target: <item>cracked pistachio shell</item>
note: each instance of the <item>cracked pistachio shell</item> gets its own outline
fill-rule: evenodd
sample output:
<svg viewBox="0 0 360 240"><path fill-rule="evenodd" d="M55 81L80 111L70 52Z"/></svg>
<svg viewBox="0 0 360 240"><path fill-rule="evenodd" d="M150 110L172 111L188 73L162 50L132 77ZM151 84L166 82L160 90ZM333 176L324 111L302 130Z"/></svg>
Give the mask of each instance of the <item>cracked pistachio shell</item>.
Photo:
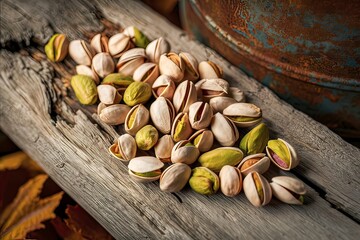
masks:
<svg viewBox="0 0 360 240"><path fill-rule="evenodd" d="M116 34L111 37L110 38L108 42L109 53L115 58L119 58L122 54L133 47L133 45L130 39L130 37L122 33L117 33L119 34Z"/></svg>
<svg viewBox="0 0 360 240"><path fill-rule="evenodd" d="M200 62L198 67L200 78L201 79L206 79L221 78L223 75L223 70L218 65L213 62L209 61L204 61Z"/></svg>
<svg viewBox="0 0 360 240"><path fill-rule="evenodd" d="M144 63L136 69L133 75L133 79L136 81L148 83L151 87L153 85L154 81L158 78L159 74L159 70L158 65L157 65L154 63Z"/></svg>
<svg viewBox="0 0 360 240"><path fill-rule="evenodd" d="M226 165L224 166L223 166L219 174L221 192L225 195L229 197L233 197L239 194L242 188L242 176L239 170L235 167L227 165Z"/></svg>
<svg viewBox="0 0 360 240"><path fill-rule="evenodd" d="M150 116L149 110L143 105L142 104L138 104L131 108L126 117L124 127L126 132L132 135L133 136L143 127L148 123Z"/></svg>
<svg viewBox="0 0 360 240"><path fill-rule="evenodd" d="M240 143L240 149L247 155L249 155L263 152L269 140L269 131L267 127L264 123L260 123L243 137Z"/></svg>
<svg viewBox="0 0 360 240"><path fill-rule="evenodd" d="M171 153L171 162L174 163L184 163L189 165L195 162L197 159L200 153L198 149L188 140L182 140L177 143L174 146Z"/></svg>
<svg viewBox="0 0 360 240"><path fill-rule="evenodd" d="M160 73L171 77L175 83L180 83L182 80L184 76L184 70L185 68L183 60L175 53L169 52L171 53L164 54L160 56L159 65Z"/></svg>
<svg viewBox="0 0 360 240"><path fill-rule="evenodd" d="M164 135L159 139L157 143L154 147L155 154L157 158L163 162L171 162L171 153L174 146L174 143L171 136L169 135Z"/></svg>
<svg viewBox="0 0 360 240"><path fill-rule="evenodd" d="M234 166L238 164L243 158L243 154L241 150L237 148L233 147L220 147L204 153L199 157L198 162L199 162L201 166L206 167L215 172L219 172L223 166L227 165Z"/></svg>
<svg viewBox="0 0 360 240"><path fill-rule="evenodd" d="M210 125L213 114L212 110L209 104L204 102L196 102L192 104L191 104L189 108L189 117L190 123L193 129L198 130L208 127Z"/></svg>
<svg viewBox="0 0 360 240"><path fill-rule="evenodd" d="M163 37L159 37L161 38L156 39L150 43L148 45L146 48L146 54L148 58L151 62L158 63L159 63L160 57L161 55L169 52L170 50L170 46L166 39L163 38Z"/></svg>
<svg viewBox="0 0 360 240"><path fill-rule="evenodd" d="M123 104L115 104L106 107L102 109L99 115L100 119L105 123L109 124L110 125L118 125L124 123L126 115L127 115L130 110L131 109L127 106Z"/></svg>
<svg viewBox="0 0 360 240"><path fill-rule="evenodd" d="M281 201L289 204L302 205L304 201L303 195L306 194L306 189L304 183L298 179L286 176L279 176L272 178L272 182L270 183L272 190L273 195Z"/></svg>
<svg viewBox="0 0 360 240"><path fill-rule="evenodd" d="M262 112L260 108L253 104L247 103L235 103L231 105L224 109L223 114L229 118L239 127L248 127L253 126L261 122L262 118Z"/></svg>
<svg viewBox="0 0 360 240"><path fill-rule="evenodd" d="M92 60L92 70L101 78L103 78L110 74L114 72L114 68L115 68L114 62L112 58L108 53L103 53L103 52L95 55Z"/></svg>
<svg viewBox="0 0 360 240"><path fill-rule="evenodd" d="M84 65L77 65L76 68L76 73L79 75L85 75L90 77L94 80L96 84L98 84L100 83L100 79L98 75L88 66Z"/></svg>
<svg viewBox="0 0 360 240"><path fill-rule="evenodd" d="M244 178L243 185L244 192L250 203L256 207L259 207L267 205L270 201L272 197L272 191L270 185L266 179L260 174L256 172L251 172Z"/></svg>
<svg viewBox="0 0 360 240"><path fill-rule="evenodd" d="M97 110L97 114L100 115L101 111L105 108L107 107L107 105L101 102L98 104Z"/></svg>
<svg viewBox="0 0 360 240"><path fill-rule="evenodd" d="M50 39L48 43L45 46L45 52L48 59L53 62L59 62L63 60L66 57L68 53L69 41L66 36L65 34L54 34Z"/></svg>
<svg viewBox="0 0 360 240"><path fill-rule="evenodd" d="M183 52L182 51L179 55L182 59L184 63L185 68L184 73L184 80L188 80L193 81L197 80L199 77L198 66L198 62L194 56L189 53Z"/></svg>
<svg viewBox="0 0 360 240"><path fill-rule="evenodd" d="M136 133L135 138L138 148L142 150L148 150L152 148L157 142L159 137L157 129L151 125L147 125L143 127Z"/></svg>
<svg viewBox="0 0 360 240"><path fill-rule="evenodd" d="M224 109L232 104L236 103L237 102L234 98L223 96L218 96L220 97L215 97L210 99L209 101L209 105L210 105L214 113L220 112L221 113L222 113Z"/></svg>
<svg viewBox="0 0 360 240"><path fill-rule="evenodd" d="M204 101L209 101L211 98L221 96L227 96L228 94L229 83L225 80L220 78L215 78L217 79L203 79L199 81L195 84L196 92L197 90L198 97L202 97Z"/></svg>
<svg viewBox="0 0 360 240"><path fill-rule="evenodd" d="M94 49L87 43L83 40L74 40L70 42L69 47L69 53L71 57L77 64L81 65L85 65L90 66L92 62L92 59L96 53Z"/></svg>
<svg viewBox="0 0 360 240"><path fill-rule="evenodd" d="M116 66L118 70L118 72L123 74L127 76L132 76L137 68L141 66L145 61L146 59L145 50L142 48L133 48L123 53L120 58Z"/></svg>
<svg viewBox="0 0 360 240"><path fill-rule="evenodd" d="M295 150L290 144L283 140L279 138L276 140L270 140L267 145L266 150L267 154L272 162L277 166L283 170L287 171L295 167L299 164L299 159Z"/></svg>
<svg viewBox="0 0 360 240"><path fill-rule="evenodd" d="M195 85L190 81L186 80L186 81L180 83L177 87L174 93L173 100L173 102L176 112L188 112L189 107L192 103L196 102L197 98L197 95Z"/></svg>
<svg viewBox="0 0 360 240"><path fill-rule="evenodd" d="M244 176L246 176L251 172L255 171L261 174L265 173L269 168L270 166L270 159L263 153L259 153L257 154L249 155L242 160L237 167Z"/></svg>
<svg viewBox="0 0 360 240"><path fill-rule="evenodd" d="M190 142L191 142L198 148L200 152L206 152L210 150L213 145L213 133L209 130L205 129L201 129L196 132L189 138Z"/></svg>
<svg viewBox="0 0 360 240"><path fill-rule="evenodd" d="M161 133L166 134L170 133L175 116L175 110L170 100L167 99L163 97L159 97L151 104L150 109L150 116L154 125Z"/></svg>
<svg viewBox="0 0 360 240"><path fill-rule="evenodd" d="M160 178L161 174L161 168L165 165L160 160L154 157L150 156L144 156L140 157L137 157L130 160L128 167L130 177L136 181L142 183L144 183L158 180Z"/></svg>
<svg viewBox="0 0 360 240"><path fill-rule="evenodd" d="M191 135L193 131L190 124L189 117L188 113L180 112L176 117L173 123L171 131L171 135L174 141L177 142L181 140L185 140L189 138Z"/></svg>
<svg viewBox="0 0 360 240"><path fill-rule="evenodd" d="M129 106L133 106L141 103L145 103L151 98L152 94L151 88L149 84L141 82L132 82L126 89L124 93L123 98L124 102Z"/></svg>
<svg viewBox="0 0 360 240"><path fill-rule="evenodd" d="M133 77L126 76L120 73L112 73L108 75L102 80L101 84L105 85L111 85L115 87L119 92L124 92L127 87L132 83L134 82L132 78Z"/></svg>
<svg viewBox="0 0 360 240"><path fill-rule="evenodd" d="M91 47L98 53L103 52L107 52L108 54L109 50L108 41L109 41L108 37L104 34L99 34L101 33L97 34L92 38L92 39L90 43Z"/></svg>
<svg viewBox="0 0 360 240"><path fill-rule="evenodd" d="M99 85L97 88L99 98L100 102L101 102L107 105L116 104L120 102L122 98L122 97L118 92L115 87L114 87L110 85Z"/></svg>
<svg viewBox="0 0 360 240"><path fill-rule="evenodd" d="M230 97L231 97L237 101L238 102L245 102L245 96L243 92L239 88L235 87L229 87L229 91Z"/></svg>
<svg viewBox="0 0 360 240"><path fill-rule="evenodd" d="M215 138L222 146L233 146L238 139L239 138L239 134L238 130L233 122L228 118L222 114L220 113L216 113L213 117L211 123L211 131L212 131Z"/></svg>
<svg viewBox="0 0 360 240"><path fill-rule="evenodd" d="M176 88L175 84L169 76L165 75L160 75L155 81L152 86L152 92L155 97L156 98L160 97L164 97L172 101L174 93Z"/></svg>
<svg viewBox="0 0 360 240"><path fill-rule="evenodd" d="M216 193L218 190L220 185L220 181L218 176L213 172L209 169L205 167L197 167L192 170L192 174L189 180L189 184L192 189L196 192L200 194L206 195L210 195Z"/></svg>
<svg viewBox="0 0 360 240"><path fill-rule="evenodd" d="M160 178L160 189L165 192L178 192L182 190L187 183L190 177L191 173L191 169L188 165L181 163L175 163L170 166L164 170Z"/></svg>
<svg viewBox="0 0 360 240"><path fill-rule="evenodd" d="M112 155L118 159L125 162L129 161L135 157L136 155L137 150L137 146L135 140L131 135L127 134L122 134L117 140L114 144L110 146L109 150Z"/></svg>
<svg viewBox="0 0 360 240"><path fill-rule="evenodd" d="M74 91L76 96L80 103L86 105L90 105L95 104L98 98L97 89L96 85L92 78L88 76L84 75L74 75L71 79L71 85Z"/></svg>
<svg viewBox="0 0 360 240"><path fill-rule="evenodd" d="M133 26L128 26L130 27L125 28L123 33L131 38L132 42L134 43L136 47L145 48L146 48L150 41L149 40L144 33L137 28Z"/></svg>

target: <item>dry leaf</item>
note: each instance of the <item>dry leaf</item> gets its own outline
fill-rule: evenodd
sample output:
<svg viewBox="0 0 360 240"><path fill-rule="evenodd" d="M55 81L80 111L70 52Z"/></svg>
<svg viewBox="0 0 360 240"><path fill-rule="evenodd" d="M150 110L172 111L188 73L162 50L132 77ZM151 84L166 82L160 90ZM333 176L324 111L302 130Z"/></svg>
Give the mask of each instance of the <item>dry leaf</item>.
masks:
<svg viewBox="0 0 360 240"><path fill-rule="evenodd" d="M14 170L19 168L22 164L28 157L24 152L18 151L20 152L13 153L0 158L0 171L9 170Z"/></svg>
<svg viewBox="0 0 360 240"><path fill-rule="evenodd" d="M57 217L51 221L52 224L56 230L57 233L62 239L67 240L83 240L83 238L80 232L76 231L74 231L68 227L66 223L59 217Z"/></svg>

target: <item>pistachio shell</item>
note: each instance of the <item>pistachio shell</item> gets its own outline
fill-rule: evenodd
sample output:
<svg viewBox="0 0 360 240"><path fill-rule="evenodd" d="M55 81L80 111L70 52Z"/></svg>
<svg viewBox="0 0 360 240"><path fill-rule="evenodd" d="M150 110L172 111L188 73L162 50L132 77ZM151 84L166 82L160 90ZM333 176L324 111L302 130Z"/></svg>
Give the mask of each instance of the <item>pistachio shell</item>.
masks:
<svg viewBox="0 0 360 240"><path fill-rule="evenodd" d="M161 161L154 157L150 156L141 156L143 157L138 157L131 159L128 166L129 170L129 175L136 181L143 183L154 181L158 180L159 179L161 175L161 171L160 170L164 165ZM146 173L150 173L153 172L156 174L150 174L154 176L140 176L135 173L146 175Z"/></svg>
<svg viewBox="0 0 360 240"><path fill-rule="evenodd" d="M92 78L96 84L98 84L100 83L100 79L98 75L88 66L84 65L77 65L76 68L76 73L79 75L84 75L88 76Z"/></svg>
<svg viewBox="0 0 360 240"><path fill-rule="evenodd" d="M269 168L270 166L270 159L263 153L260 153L256 154L250 155L244 158L237 167L238 167L243 175L246 176L251 172L255 171L261 174L265 173Z"/></svg>
<svg viewBox="0 0 360 240"><path fill-rule="evenodd" d="M220 183L219 178L216 174L209 169L205 167L197 167L192 170L192 174L189 180L189 184L192 189L196 192L200 194L209 195L216 193L218 191Z"/></svg>
<svg viewBox="0 0 360 240"><path fill-rule="evenodd" d="M173 106L171 102L167 99L163 97L159 97L151 104L150 109L150 114L152 121L155 126L161 133L166 134L170 133L174 118L175 118L175 111Z"/></svg>
<svg viewBox="0 0 360 240"><path fill-rule="evenodd" d="M115 87L114 87L110 85L99 85L97 88L99 99L101 102L108 105L115 104L119 103L121 101L122 97L118 92Z"/></svg>
<svg viewBox="0 0 360 240"><path fill-rule="evenodd" d="M185 70L184 71L184 80L188 80L193 81L197 80L199 77L198 67L198 63L195 57L189 53L183 52L182 51L179 55L182 59L184 63Z"/></svg>
<svg viewBox="0 0 360 240"><path fill-rule="evenodd" d="M235 87L229 87L229 91L230 97L234 99L238 102L245 102L245 96L243 92L239 88Z"/></svg>
<svg viewBox="0 0 360 240"><path fill-rule="evenodd" d="M108 38L105 34L99 34L101 33L97 34L92 38L92 39L90 43L91 47L98 53L103 52L109 52L109 48L108 43L109 39Z"/></svg>
<svg viewBox="0 0 360 240"><path fill-rule="evenodd" d="M232 166L227 165L223 166L219 174L220 182L220 188L223 194L229 197L233 197L239 194L242 188L242 176L239 170L240 169L238 169Z"/></svg>
<svg viewBox="0 0 360 240"><path fill-rule="evenodd" d="M302 205L303 203L303 195L306 194L306 189L304 183L298 179L286 176L278 176L273 178L272 177L272 182L270 183L272 190L273 195L280 200L286 203L291 204Z"/></svg>
<svg viewBox="0 0 360 240"><path fill-rule="evenodd" d="M137 68L144 63L146 59L145 50L142 48L134 48L129 50L122 54L116 66L119 72L127 76L132 76Z"/></svg>
<svg viewBox="0 0 360 240"><path fill-rule="evenodd" d="M119 34L116 34L111 37L110 38L108 42L108 46L110 54L115 58L119 58L122 54L128 50L133 47L133 45L130 39L130 37L122 33L117 33Z"/></svg>
<svg viewBox="0 0 360 240"><path fill-rule="evenodd" d="M207 127L210 125L213 114L212 110L209 104L208 103L200 102L196 102L192 104L191 104L189 108L189 117L190 123L193 129L199 130Z"/></svg>
<svg viewBox="0 0 360 240"><path fill-rule="evenodd" d="M200 153L198 149L192 144L187 140L182 140L177 143L174 146L171 153L171 162L176 163L184 163L189 165L195 162L197 159Z"/></svg>
<svg viewBox="0 0 360 240"><path fill-rule="evenodd" d="M181 163L176 163L172 165L165 169L160 178L160 189L165 192L177 192L181 191L189 180L191 173L191 169L188 165Z"/></svg>
<svg viewBox="0 0 360 240"><path fill-rule="evenodd" d="M238 130L232 121L220 113L216 113L213 117L211 123L211 130L213 133L216 140L223 146L233 146L238 139L239 138L239 134Z"/></svg>
<svg viewBox="0 0 360 240"><path fill-rule="evenodd" d="M72 58L77 64L81 65L85 65L90 66L92 61L92 59L95 54L95 50L93 50L91 46L83 40L74 40L70 42L69 47L69 53Z"/></svg>
<svg viewBox="0 0 360 240"><path fill-rule="evenodd" d="M206 167L215 172L219 172L223 166L227 165L234 166L238 164L243 158L243 154L241 150L237 148L231 147L220 147L205 153L204 153L199 157L198 162L199 162L201 166Z"/></svg>
<svg viewBox="0 0 360 240"><path fill-rule="evenodd" d="M201 152L206 152L210 150L213 145L213 133L209 130L205 129L201 129L193 134L189 139L199 150Z"/></svg>
<svg viewBox="0 0 360 240"><path fill-rule="evenodd" d="M200 78L201 79L208 79L217 78L221 78L223 74L223 70L216 64L210 61L204 61L200 62L198 67Z"/></svg>
<svg viewBox="0 0 360 240"><path fill-rule="evenodd" d="M244 178L243 185L244 193L252 205L256 206L257 207L263 206L269 203L272 197L272 191L270 185L266 179L263 176L256 172L251 172Z"/></svg>
<svg viewBox="0 0 360 240"><path fill-rule="evenodd" d="M295 150L291 145L282 139L278 138L277 140L270 140L266 149L267 154L272 162L277 166L283 170L287 171L295 167L299 164L299 159Z"/></svg>
<svg viewBox="0 0 360 240"><path fill-rule="evenodd" d="M187 80L179 84L174 93L173 100L173 102L176 112L188 112L188 110L191 104L195 102L197 98L196 89L193 83L192 82Z"/></svg>
<svg viewBox="0 0 360 240"><path fill-rule="evenodd" d="M157 39L148 44L148 45L146 48L146 54L150 61L155 63L159 63L160 57L163 54L169 52L170 48L170 46L166 39L165 39L161 37Z"/></svg>
<svg viewBox="0 0 360 240"><path fill-rule="evenodd" d="M174 141L177 142L181 140L185 140L189 138L191 135L193 131L190 124L189 119L188 113L180 112L176 117L173 123L171 131L171 135Z"/></svg>
<svg viewBox="0 0 360 240"><path fill-rule="evenodd" d="M184 76L184 70L185 68L183 60L175 53L171 53L164 54L160 56L159 67L161 75L162 74L172 77L173 81L177 83L181 82Z"/></svg>
<svg viewBox="0 0 360 240"><path fill-rule="evenodd" d="M105 108L107 107L107 105L101 102L98 104L97 110L97 114L100 115L101 111Z"/></svg>
<svg viewBox="0 0 360 240"><path fill-rule="evenodd" d="M152 94L150 85L146 83L140 82L132 82L127 88L124 93L123 98L124 102L129 106L134 106L141 103L145 103L150 99Z"/></svg>
<svg viewBox="0 0 360 240"><path fill-rule="evenodd" d="M146 47L149 43L149 39L146 37L144 33L137 28L133 26L130 26L124 29L124 34L125 34L130 37L132 41L135 45L136 46L142 48L146 48Z"/></svg>
<svg viewBox="0 0 360 240"><path fill-rule="evenodd" d="M203 100L208 102L211 98L221 96L226 96L228 93L229 84L226 80L218 78L214 78L216 79L203 79L197 82L195 85L198 95L198 96L202 96Z"/></svg>
<svg viewBox="0 0 360 240"><path fill-rule="evenodd" d="M172 101L174 93L176 88L175 84L168 75L160 75L155 81L152 86L152 92L155 97L156 98L160 97L164 97Z"/></svg>
<svg viewBox="0 0 360 240"><path fill-rule="evenodd" d="M147 125L142 128L136 133L135 138L138 148L142 150L148 150L150 149L157 143L158 139L158 132L155 127L154 127L151 125Z"/></svg>
<svg viewBox="0 0 360 240"><path fill-rule="evenodd" d="M63 60L67 55L68 53L69 41L66 36L65 34L54 34L46 45L45 48L45 52L47 56L48 59L54 62L59 62Z"/></svg>
<svg viewBox="0 0 360 240"><path fill-rule="evenodd" d="M234 98L223 96L218 96L220 97L215 97L210 99L209 101L209 105L210 105L214 113L220 112L221 113L222 113L224 109L232 104L236 103L237 102Z"/></svg>
<svg viewBox="0 0 360 240"><path fill-rule="evenodd" d="M154 147L156 157L163 162L171 162L171 153L174 146L174 143L171 136L169 135L164 135L159 139L157 143Z"/></svg>
<svg viewBox="0 0 360 240"><path fill-rule="evenodd" d="M105 77L111 73L113 73L115 67L114 62L110 54L101 52L95 55L92 60L92 69L100 78L104 78Z"/></svg>
<svg viewBox="0 0 360 240"><path fill-rule="evenodd" d="M123 104L116 104L103 108L99 115L99 116L102 121L110 125L118 125L124 123L126 115L127 115L130 110L131 109L127 106Z"/></svg>
<svg viewBox="0 0 360 240"><path fill-rule="evenodd" d="M247 155L249 155L263 152L269 140L269 131L267 127L264 123L260 123L243 137L240 143L240 149Z"/></svg>
<svg viewBox="0 0 360 240"><path fill-rule="evenodd" d="M139 81L147 83L151 86L153 85L154 81L158 78L159 74L159 70L158 65L157 65L153 63L145 63L141 65L134 71L133 78L135 81Z"/></svg>
<svg viewBox="0 0 360 240"><path fill-rule="evenodd" d="M253 126L261 122L262 118L262 112L260 108L253 104L247 103L234 103L223 110L223 114L232 120L237 126L242 127L248 127Z"/></svg>
<svg viewBox="0 0 360 240"><path fill-rule="evenodd" d="M124 127L126 132L132 135L133 136L143 127L148 123L150 115L148 109L141 104L138 104L131 108L126 117Z"/></svg>
<svg viewBox="0 0 360 240"><path fill-rule="evenodd" d="M90 105L95 104L98 98L96 85L92 78L88 76L84 75L74 75L71 79L71 85L74 91L77 98L81 104L88 105Z"/></svg>
<svg viewBox="0 0 360 240"><path fill-rule="evenodd" d="M137 148L135 140L131 135L127 134L123 134L118 138L116 143L110 146L109 150L112 155L122 161L129 161L135 157L136 155Z"/></svg>

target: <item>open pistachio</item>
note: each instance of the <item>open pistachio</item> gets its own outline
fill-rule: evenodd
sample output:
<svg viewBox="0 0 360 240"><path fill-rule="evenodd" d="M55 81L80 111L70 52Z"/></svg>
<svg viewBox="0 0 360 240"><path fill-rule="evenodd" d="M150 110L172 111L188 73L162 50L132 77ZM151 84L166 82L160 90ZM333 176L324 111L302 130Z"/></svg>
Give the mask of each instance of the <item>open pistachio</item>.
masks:
<svg viewBox="0 0 360 240"><path fill-rule="evenodd" d="M195 85L190 81L187 80L179 84L174 93L173 100L173 102L176 112L188 112L189 107L192 103L196 102L197 97Z"/></svg>
<svg viewBox="0 0 360 240"><path fill-rule="evenodd" d="M138 182L144 183L158 180L160 178L161 174L161 168L165 165L161 161L154 157L150 156L141 156L143 157L138 157L131 159L128 166L129 170L129 174L131 178Z"/></svg>
<svg viewBox="0 0 360 240"><path fill-rule="evenodd" d="M227 165L234 166L238 164L243 158L243 154L241 150L237 148L231 147L221 147L215 149L208 152L203 153L199 158L198 161L199 162L201 166L206 167L215 172L219 172L223 166Z"/></svg>
<svg viewBox="0 0 360 240"><path fill-rule="evenodd" d="M273 195L281 201L289 204L302 205L304 201L304 197L302 196L307 193L306 192L305 186L303 182L297 179L291 177L285 176L279 176L272 178L272 182L270 183L272 190Z"/></svg>
<svg viewBox="0 0 360 240"><path fill-rule="evenodd" d="M213 133L209 130L205 129L201 129L196 132L189 138L190 142L191 142L198 148L200 152L206 152L210 150L213 144Z"/></svg>
<svg viewBox="0 0 360 240"><path fill-rule="evenodd" d="M227 165L223 166L219 174L220 184L220 188L223 194L229 197L233 197L239 194L242 188L242 176L239 170L240 169L238 169L232 166Z"/></svg>
<svg viewBox="0 0 360 240"><path fill-rule="evenodd" d="M197 91L198 97L202 97L204 101L209 101L211 98L221 96L226 96L228 93L229 84L226 80L218 78L214 78L216 79L203 79L197 82L195 85Z"/></svg>
<svg viewBox="0 0 360 240"><path fill-rule="evenodd" d="M207 127L210 125L213 114L212 110L209 104L204 102L196 102L192 104L191 104L189 108L189 117L190 123L193 129L199 130Z"/></svg>
<svg viewBox="0 0 360 240"><path fill-rule="evenodd" d="M157 143L158 139L158 132L156 128L151 125L147 125L142 128L136 133L135 138L138 148L142 150L148 150L150 149Z"/></svg>
<svg viewBox="0 0 360 240"><path fill-rule="evenodd" d="M199 71L200 79L208 79L217 78L221 78L223 74L223 70L216 64L214 62L208 61L203 61L199 63L198 69Z"/></svg>
<svg viewBox="0 0 360 240"><path fill-rule="evenodd" d="M238 102L245 102L245 96L243 92L239 88L235 87L229 87L229 90L230 96Z"/></svg>
<svg viewBox="0 0 360 240"><path fill-rule="evenodd" d="M220 183L219 177L213 172L209 169L205 167L197 167L192 170L192 174L189 180L189 184L192 189L196 192L200 194L209 195L216 193L218 191Z"/></svg>
<svg viewBox="0 0 360 240"><path fill-rule="evenodd" d="M156 98L160 97L164 97L172 101L174 93L176 88L175 84L169 76L165 75L160 75L155 81L152 86L152 92L155 97Z"/></svg>
<svg viewBox="0 0 360 240"><path fill-rule="evenodd" d="M269 168L270 166L270 159L263 153L259 153L257 154L249 155L242 160L237 167L244 176L246 176L251 172L255 171L261 174L265 173Z"/></svg>
<svg viewBox="0 0 360 240"><path fill-rule="evenodd" d="M186 80L194 81L198 79L199 77L198 67L198 63L195 57L189 53L183 52L182 51L179 55L182 60L183 60L185 69L184 70L184 75L183 79Z"/></svg>
<svg viewBox="0 0 360 240"><path fill-rule="evenodd" d="M243 137L240 143L240 149L247 155L249 155L263 152L269 140L269 131L267 127L264 123L260 123Z"/></svg>
<svg viewBox="0 0 360 240"><path fill-rule="evenodd" d="M299 159L295 150L290 144L283 140L279 138L276 140L270 140L267 145L266 150L267 154L273 163L277 166L283 170L287 170L287 171L295 167L299 164Z"/></svg>
<svg viewBox="0 0 360 240"><path fill-rule="evenodd" d="M162 161L163 162L171 162L171 153L174 146L174 143L171 136L169 135L164 135L159 139L157 143L154 147L156 157Z"/></svg>
<svg viewBox="0 0 360 240"><path fill-rule="evenodd" d="M177 83L181 82L184 76L184 65L183 60L175 53L170 53L164 54L160 56L159 65L160 73L172 77L173 81Z"/></svg>
<svg viewBox="0 0 360 240"><path fill-rule="evenodd" d="M189 140L182 140L177 143L174 146L171 153L171 162L174 163L184 163L189 165L195 162L197 159L200 153L198 149L192 144L191 144Z"/></svg>
<svg viewBox="0 0 360 240"><path fill-rule="evenodd" d="M163 54L169 52L170 48L170 46L166 39L162 38L164 37L159 37L161 38L156 39L150 43L148 45L146 48L146 54L150 61L155 63L159 63L160 57Z"/></svg>
<svg viewBox="0 0 360 240"><path fill-rule="evenodd" d="M96 84L98 84L100 83L100 79L98 75L88 66L84 65L77 65L76 68L76 73L79 75L85 75L90 77L94 80Z"/></svg>
<svg viewBox="0 0 360 240"><path fill-rule="evenodd" d="M100 102L97 107L97 113L99 116L101 112L105 107L106 109L107 105L101 102Z"/></svg>
<svg viewBox="0 0 360 240"><path fill-rule="evenodd" d="M157 65L154 63L145 63L141 65L134 71L133 78L135 81L139 81L147 83L151 86L153 85L154 81L158 78L159 74L159 70L158 65Z"/></svg>
<svg viewBox="0 0 360 240"><path fill-rule="evenodd" d="M98 98L97 92L97 88L95 83L91 77L84 75L74 75L71 79L71 85L74 91L77 98L81 104L87 105L91 105L95 103L97 103L96 102Z"/></svg>
<svg viewBox="0 0 360 240"><path fill-rule="evenodd" d="M232 104L236 103L237 102L234 98L223 96L218 96L220 97L215 97L210 99L209 101L209 105L210 105L214 113L220 112L221 113L222 113L224 109Z"/></svg>
<svg viewBox="0 0 360 240"><path fill-rule="evenodd" d="M45 52L47 56L48 59L53 62L59 62L63 60L67 55L68 53L69 41L66 36L65 34L54 34L50 39L48 43L45 46Z"/></svg>
<svg viewBox="0 0 360 240"><path fill-rule="evenodd" d="M132 82L126 89L124 93L123 98L124 102L129 106L133 106L138 104L147 102L151 97L152 94L150 85L146 83L140 82Z"/></svg>
<svg viewBox="0 0 360 240"><path fill-rule="evenodd" d="M213 133L216 140L223 146L233 146L238 139L239 138L239 134L238 130L233 122L228 118L222 114L220 113L216 113L213 117L211 123L211 130Z"/></svg>
<svg viewBox="0 0 360 240"><path fill-rule="evenodd" d="M148 123L150 114L149 113L148 109L143 105L142 104L138 104L131 108L126 117L124 127L126 132L132 135L133 136L143 127Z"/></svg>
<svg viewBox="0 0 360 240"><path fill-rule="evenodd" d="M177 192L181 191L189 180L191 173L191 169L188 165L181 163L175 163L170 166L164 170L160 178L160 189L165 192Z"/></svg>
<svg viewBox="0 0 360 240"><path fill-rule="evenodd" d="M247 103L235 103L231 105L224 109L223 114L232 120L237 126L242 127L249 127L258 124L262 119L262 112L260 108L253 104Z"/></svg>
<svg viewBox="0 0 360 240"><path fill-rule="evenodd" d="M166 134L170 133L174 118L175 118L175 110L171 102L167 99L163 97L159 97L151 104L150 109L150 116L154 125L161 133Z"/></svg>
<svg viewBox="0 0 360 240"><path fill-rule="evenodd" d="M133 47L133 45L130 39L130 37L122 33L117 33L119 34L116 34L111 37L110 38L108 42L109 53L115 58L119 58L122 54Z"/></svg>
<svg viewBox="0 0 360 240"><path fill-rule="evenodd" d="M142 48L133 48L123 53L120 58L116 66L119 72L127 76L132 76L137 68L144 63L146 59L145 50Z"/></svg>
<svg viewBox="0 0 360 240"><path fill-rule="evenodd" d="M74 40L70 42L69 47L69 53L72 58L77 64L81 65L85 65L89 66L91 65L93 56L96 54L94 49L87 43L83 40Z"/></svg>
<svg viewBox="0 0 360 240"><path fill-rule="evenodd" d="M135 157L136 155L137 148L135 140L131 135L127 134L122 134L117 140L114 144L109 147L109 151L113 156L122 161L129 161Z"/></svg>
<svg viewBox="0 0 360 240"><path fill-rule="evenodd" d="M189 120L189 116L188 113L180 112L176 117L173 123L171 131L171 135L174 141L177 142L181 140L185 140L189 138L191 135L193 131L190 124Z"/></svg>
<svg viewBox="0 0 360 240"><path fill-rule="evenodd" d="M270 185L266 179L260 174L256 172L251 172L244 178L243 185L244 192L250 203L256 207L264 206L265 205L269 203L272 197L272 193Z"/></svg>
<svg viewBox="0 0 360 240"><path fill-rule="evenodd" d="M99 99L101 102L108 105L115 104L119 103L121 101L122 97L118 92L115 87L114 87L110 85L99 85L97 88Z"/></svg>
<svg viewBox="0 0 360 240"><path fill-rule="evenodd" d="M99 34L101 33L97 34L92 38L92 39L90 43L91 47L98 53L103 52L107 52L108 54L109 50L108 41L109 41L108 37L104 34Z"/></svg>
<svg viewBox="0 0 360 240"><path fill-rule="evenodd" d="M131 109L127 106L123 104L115 104L106 107L102 109L99 115L100 119L104 122L110 125L118 125L124 123L126 115L127 115L130 110Z"/></svg>
<svg viewBox="0 0 360 240"><path fill-rule="evenodd" d="M110 74L114 72L115 65L113 60L109 53L104 53L102 52L95 55L92 60L92 70L101 78L103 78Z"/></svg>
<svg viewBox="0 0 360 240"><path fill-rule="evenodd" d="M125 89L132 83L134 82L132 78L133 77L126 76L120 73L113 73L108 75L102 80L101 84L105 84L114 86L120 93L124 93Z"/></svg>
<svg viewBox="0 0 360 240"><path fill-rule="evenodd" d="M131 38L132 42L136 45L135 46L142 48L146 48L149 43L149 39L145 36L146 35L137 28L133 26L128 26L130 27L125 28L123 33Z"/></svg>

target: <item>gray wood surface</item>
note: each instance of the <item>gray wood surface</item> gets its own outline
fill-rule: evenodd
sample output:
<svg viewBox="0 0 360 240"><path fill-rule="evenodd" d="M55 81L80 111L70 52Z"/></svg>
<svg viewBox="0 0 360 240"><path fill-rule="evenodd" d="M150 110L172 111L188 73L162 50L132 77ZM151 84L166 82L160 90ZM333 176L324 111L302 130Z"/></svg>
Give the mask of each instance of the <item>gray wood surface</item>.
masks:
<svg viewBox="0 0 360 240"><path fill-rule="evenodd" d="M86 1L51 1L2 0L0 4L1 11L0 94L0 128L39 163L54 180L105 227L115 238L163 238L180 239L193 238L200 239L255 238L268 239L285 238L300 239L307 238L326 239L331 238L356 239L360 232L358 223L360 219L359 150L345 142L325 127L280 100L270 91L254 80L250 79L211 50L188 38L185 34L141 3L133 1L98 1L94 3ZM152 39L163 35L170 41L173 51L187 51L192 53L200 60L210 59L223 66L228 81L244 90L248 101L259 105L263 110L265 120L271 129L271 138L280 137L286 139L296 148L302 162L292 173L309 183L305 206L290 206L274 200L265 208L254 208L247 200L243 193L235 198L227 198L219 194L209 197L201 196L187 189L175 195L161 192L157 183L139 185L128 178L126 166L112 158L106 150L118 133L113 128L101 123L93 112L94 108L84 108L75 102L66 87L73 70L73 62L68 60L63 64L50 64L39 50L54 32L64 32L72 39L89 37L95 32L117 30L116 24L123 26L136 25Z"/></svg>

